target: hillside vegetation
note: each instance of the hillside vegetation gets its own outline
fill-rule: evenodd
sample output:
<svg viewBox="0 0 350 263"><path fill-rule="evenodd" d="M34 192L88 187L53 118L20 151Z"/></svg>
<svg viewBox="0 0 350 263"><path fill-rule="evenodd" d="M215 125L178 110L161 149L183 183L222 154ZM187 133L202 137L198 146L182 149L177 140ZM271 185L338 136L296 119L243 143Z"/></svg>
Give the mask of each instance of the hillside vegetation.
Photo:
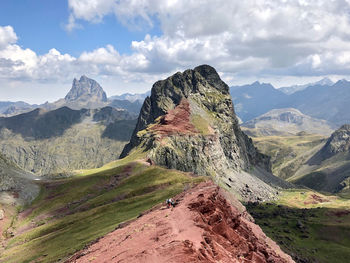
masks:
<svg viewBox="0 0 350 263"><path fill-rule="evenodd" d="M39 196L30 206L26 207L14 217L13 221L3 233L3 237L15 236L5 241L0 258L0 262L55 262L66 258L89 243L115 229L121 223L136 217L146 210L170 197L174 196L193 184L204 180L200 177L192 177L182 172L164 169L156 166L150 166L139 161L128 162L132 157L128 159L114 162L96 170L82 171L72 178L53 181L40 182L41 192Z"/></svg>

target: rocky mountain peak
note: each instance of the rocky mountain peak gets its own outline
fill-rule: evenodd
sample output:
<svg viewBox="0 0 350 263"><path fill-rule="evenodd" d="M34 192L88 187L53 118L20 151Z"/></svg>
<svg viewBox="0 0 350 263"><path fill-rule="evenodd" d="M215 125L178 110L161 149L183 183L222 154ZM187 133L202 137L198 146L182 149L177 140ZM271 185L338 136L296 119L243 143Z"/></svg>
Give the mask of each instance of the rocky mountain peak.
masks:
<svg viewBox="0 0 350 263"><path fill-rule="evenodd" d="M146 98L143 105L130 143L126 145L121 155L123 158L136 148L141 148L154 163L166 167L203 175L211 176L235 192L244 199L252 200L272 198L274 190L262 181L246 172L259 166L265 173L270 172L270 166L269 157L261 154L257 151L252 142L240 129L235 113L227 84L222 81L214 68L207 65L203 65L196 68L177 73L164 80L157 81L152 87L151 96ZM271 177L267 176L263 179L275 180Z"/></svg>
<svg viewBox="0 0 350 263"><path fill-rule="evenodd" d="M332 134L325 145L321 151L322 151L325 156L330 157L338 153L350 151L350 124L346 124L342 126Z"/></svg>
<svg viewBox="0 0 350 263"><path fill-rule="evenodd" d="M68 93L65 98L65 101L69 102L76 101L86 101L103 102L107 102L107 98L106 94L102 88L95 80L91 79L84 75L83 76L82 75L78 81L76 78L74 78L71 90Z"/></svg>

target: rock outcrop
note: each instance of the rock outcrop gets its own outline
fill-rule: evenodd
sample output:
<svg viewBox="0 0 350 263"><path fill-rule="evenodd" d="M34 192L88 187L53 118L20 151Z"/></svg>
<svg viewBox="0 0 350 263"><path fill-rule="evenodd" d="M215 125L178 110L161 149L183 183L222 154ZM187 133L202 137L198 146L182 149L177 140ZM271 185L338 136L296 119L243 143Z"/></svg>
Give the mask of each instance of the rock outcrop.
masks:
<svg viewBox="0 0 350 263"><path fill-rule="evenodd" d="M75 101L79 100L86 101L107 102L107 98L106 94L100 85L94 80L89 78L84 75L78 80L74 78L73 82L72 87L68 94L66 95L64 99L68 102L69 101Z"/></svg>
<svg viewBox="0 0 350 263"><path fill-rule="evenodd" d="M325 145L321 150L325 157L329 158L329 157L333 156L338 153L342 153L349 152L350 150L350 124L346 124L342 126L332 134Z"/></svg>
<svg viewBox="0 0 350 263"><path fill-rule="evenodd" d="M153 86L150 97L146 98L140 113L137 124L130 142L123 150L121 157L126 156L133 148L142 147L152 161L159 165L188 172L193 172L200 175L212 176L217 183L230 189L243 199L250 200L264 200L273 198L277 191L262 180L271 182L266 175L262 176L257 167L261 167L268 172L272 171L268 157L258 152L251 141L240 129L234 110L228 87L220 78L215 69L207 65L203 65L191 70L176 74L164 80L156 82ZM284 184L282 180L275 179L281 187ZM255 176L250 174L256 172Z"/></svg>
<svg viewBox="0 0 350 263"><path fill-rule="evenodd" d="M203 183L173 198L178 204L170 210L160 206L154 208L129 224L108 234L89 247L77 253L67 262L81 263L90 262L91 258L96 262L160 262L174 263L179 262L206 262L210 263L219 262L281 263L294 262L291 257L284 253L275 242L270 239L264 234L259 226L255 225L251 216L246 212L244 207L233 196L211 183Z"/></svg>

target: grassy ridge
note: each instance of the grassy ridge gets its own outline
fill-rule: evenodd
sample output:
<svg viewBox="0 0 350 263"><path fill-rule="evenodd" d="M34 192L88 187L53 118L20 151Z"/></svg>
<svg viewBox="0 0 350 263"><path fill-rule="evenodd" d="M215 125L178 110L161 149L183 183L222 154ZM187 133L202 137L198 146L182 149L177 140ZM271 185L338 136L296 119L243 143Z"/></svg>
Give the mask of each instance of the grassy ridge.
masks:
<svg viewBox="0 0 350 263"><path fill-rule="evenodd" d="M136 217L142 212L171 196L183 191L185 186L204 180L199 177L195 178L174 170L169 170L154 166L148 166L135 162L117 165L113 169L110 164L106 170L100 169L95 173L87 170L87 175L42 184L42 190L40 195L34 203L20 214L15 225L17 233L14 238L10 239L0 257L0 262L56 262L81 249L90 242L102 236L116 228L120 223Z"/></svg>

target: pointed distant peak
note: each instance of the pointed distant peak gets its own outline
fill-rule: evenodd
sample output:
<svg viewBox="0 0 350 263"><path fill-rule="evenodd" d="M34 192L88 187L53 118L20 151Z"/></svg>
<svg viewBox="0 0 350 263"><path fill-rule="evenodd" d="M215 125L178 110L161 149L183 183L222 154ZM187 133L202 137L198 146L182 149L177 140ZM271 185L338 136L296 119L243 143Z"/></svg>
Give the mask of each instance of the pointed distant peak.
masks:
<svg viewBox="0 0 350 263"><path fill-rule="evenodd" d="M318 84L321 85L326 85L330 86L334 84L334 83L330 78L326 77L323 78L319 81L314 84Z"/></svg>
<svg viewBox="0 0 350 263"><path fill-rule="evenodd" d="M254 82L253 81L252 85L261 85L261 84L258 80Z"/></svg>
<svg viewBox="0 0 350 263"><path fill-rule="evenodd" d="M349 81L345 79L341 79L339 80L334 84L338 85L341 84L345 84L349 83Z"/></svg>

